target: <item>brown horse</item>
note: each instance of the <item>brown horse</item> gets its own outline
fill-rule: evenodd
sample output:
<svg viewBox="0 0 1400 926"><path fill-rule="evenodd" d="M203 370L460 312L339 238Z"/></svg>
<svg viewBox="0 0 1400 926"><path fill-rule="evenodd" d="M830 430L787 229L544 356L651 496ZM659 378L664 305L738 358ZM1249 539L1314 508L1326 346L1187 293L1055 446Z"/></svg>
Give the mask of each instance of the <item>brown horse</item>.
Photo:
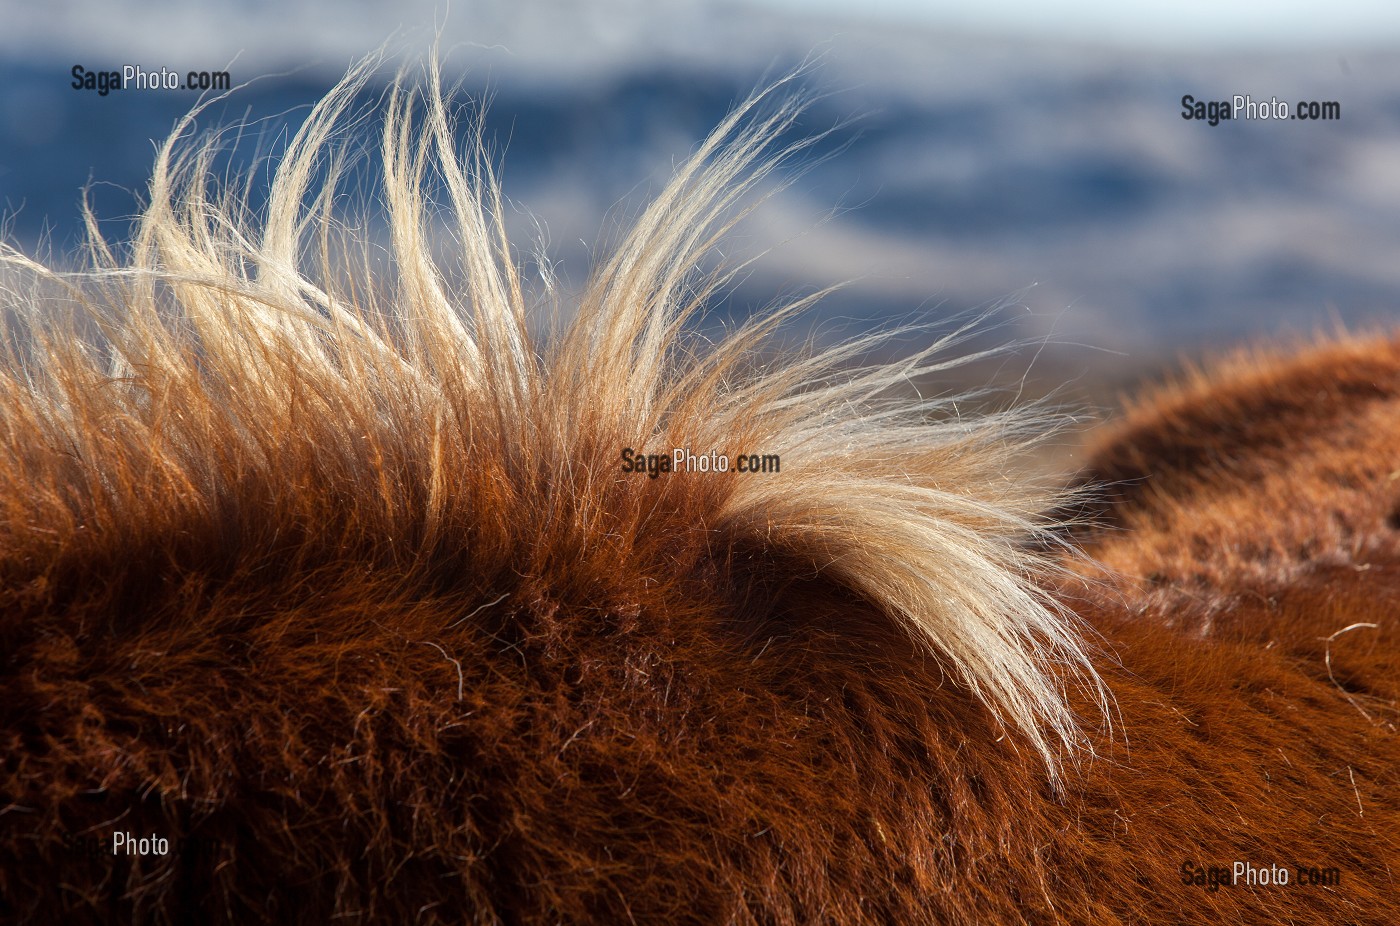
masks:
<svg viewBox="0 0 1400 926"><path fill-rule="evenodd" d="M754 189L792 150L772 150L795 113L769 91L735 112L678 173L547 337L532 336L531 294L503 235L501 197L480 151L460 153L434 70L424 94L396 87L386 105L382 152L388 256L334 210L342 115L369 72L361 67L315 109L280 161L263 213L214 183L213 145L161 148L140 226L120 257L91 227L91 269L63 274L7 251L3 295L11 333L0 388L0 918L13 922L936 923L1400 923L1400 639L1400 343L1341 339L1295 356L1244 354L1143 399L1100 436L1081 484L1061 491L1021 465L1047 424L1039 411L960 417L952 400L908 401L895 387L940 362L939 347L897 367L854 364L870 341L774 364L766 345L784 310L703 348L687 323L726 277L695 270ZM454 259L436 258L429 226L450 216Z"/></svg>

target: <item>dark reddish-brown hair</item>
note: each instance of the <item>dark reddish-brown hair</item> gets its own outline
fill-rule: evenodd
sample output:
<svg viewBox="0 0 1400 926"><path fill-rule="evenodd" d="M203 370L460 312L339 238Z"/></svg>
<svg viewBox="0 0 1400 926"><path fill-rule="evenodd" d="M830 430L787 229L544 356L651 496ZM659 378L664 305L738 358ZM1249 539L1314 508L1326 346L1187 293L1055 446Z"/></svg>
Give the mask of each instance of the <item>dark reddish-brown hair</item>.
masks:
<svg viewBox="0 0 1400 926"><path fill-rule="evenodd" d="M1306 355L1241 357L1146 398L1099 438L1081 488L1065 494L1018 464L1045 424L1035 411L960 417L952 400L909 401L895 386L941 361L938 347L901 366L853 367L868 341L779 365L763 349L783 310L704 348L686 324L725 278L696 268L786 152L771 150L795 110L766 92L739 109L695 154L542 339L503 230L501 197L479 149L461 150L432 67L423 94L399 86L388 98L381 147L388 262L335 210L341 116L369 71L360 67L316 108L281 160L261 214L213 183L213 145L162 147L137 233L120 255L92 230L90 269L64 274L7 251L3 299L14 321L0 391L0 916L25 922L926 923L1393 923L1400 912L1396 609L1400 602L1400 350L1386 340L1337 342ZM712 459L774 459L767 473L661 466L678 447ZM456 230L449 250L428 229L443 222Z"/></svg>

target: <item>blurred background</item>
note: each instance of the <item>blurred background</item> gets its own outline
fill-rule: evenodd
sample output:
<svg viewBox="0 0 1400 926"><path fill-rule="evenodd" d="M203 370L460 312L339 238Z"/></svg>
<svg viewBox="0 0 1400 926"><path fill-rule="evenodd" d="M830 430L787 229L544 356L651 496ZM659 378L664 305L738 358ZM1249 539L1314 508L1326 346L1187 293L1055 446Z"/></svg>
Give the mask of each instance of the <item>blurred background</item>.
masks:
<svg viewBox="0 0 1400 926"><path fill-rule="evenodd" d="M72 254L80 242L79 197L85 183L108 236L119 239L144 190L155 143L200 96L195 90L99 92L73 89L72 68L228 71L239 90L201 116L200 128L249 122L234 169L270 152L353 61L389 40L396 53L425 51L440 28L448 75L470 99L490 98L485 132L497 153L522 255L538 240L566 287L582 283L591 259L729 109L756 87L810 60L799 85L816 98L802 119L801 132L832 132L804 158L793 183L765 204L730 245L730 257L763 254L715 310L727 319L833 284L848 284L807 316L801 334L823 341L894 323L962 317L999 305L989 342L1023 339L1030 347L974 374L1007 378L1034 393L1068 382L1069 397L1107 405L1115 392L1178 362L1241 343L1394 323L1400 305L1400 5L1376 2L1227 7L1193 0L1132 5L1096 0L1047 7L1013 0L983 0L973 8L910 0L647 0L440 2L61 0L43 5L0 0L0 208L7 240L29 253ZM1202 100L1338 101L1340 121L1203 122L1181 118L1186 94Z"/></svg>

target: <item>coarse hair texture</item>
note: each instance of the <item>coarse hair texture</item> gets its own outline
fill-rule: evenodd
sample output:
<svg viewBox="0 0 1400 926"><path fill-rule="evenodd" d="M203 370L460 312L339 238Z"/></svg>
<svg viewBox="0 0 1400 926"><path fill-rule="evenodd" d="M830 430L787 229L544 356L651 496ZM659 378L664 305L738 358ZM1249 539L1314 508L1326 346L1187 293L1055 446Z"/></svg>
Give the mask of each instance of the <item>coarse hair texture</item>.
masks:
<svg viewBox="0 0 1400 926"><path fill-rule="evenodd" d="M1048 425L1037 410L958 415L958 400L909 398L905 382L942 364L956 337L893 366L864 362L879 337L781 359L779 326L812 300L760 316L710 345L695 322L742 266L713 266L712 252L805 148L784 143L799 111L783 81L738 106L641 214L575 301L523 273L504 233L506 205L475 122L464 146L434 64L417 83L402 75L385 94L376 191L384 222L343 208L368 61L315 106L272 170L265 205L237 182L215 183L219 139L190 140L193 114L158 151L148 200L128 245L108 245L88 214L90 267L62 273L9 249L1 288L8 337L0 396L0 920L23 922L913 924L1394 923L1400 920L1400 735L1400 340L1351 337L1286 353L1245 353L1145 397L1094 438L1080 488L1063 492L1028 476L1022 460ZM629 472L622 453L665 454L676 448L778 457L780 472ZM1234 885L1226 876L1239 865L1288 873L1290 885Z"/></svg>
<svg viewBox="0 0 1400 926"><path fill-rule="evenodd" d="M1034 550L1056 493L1009 468L1048 423L1033 411L954 416L957 398L890 398L915 375L948 366L946 340L902 363L852 368L878 335L791 361L762 363L777 325L814 299L769 312L702 350L686 328L735 271L704 271L706 255L748 210L744 202L801 144L773 150L800 108L776 83L739 106L679 169L588 283L570 323L546 339L532 336L529 298L503 227L505 204L478 136L463 149L434 64L421 93L396 80L386 102L381 148L388 261L373 260L374 279L357 278L346 256L369 251L335 208L346 152L335 143L355 96L373 71L366 61L315 106L280 158L265 206L255 217L243 192L212 187L218 139L184 146L194 113L162 144L128 258L119 260L87 213L94 269L60 275L9 251L6 308L31 322L36 289L16 279L25 274L62 288L81 323L60 317L28 330L35 347L12 353L0 383L4 420L4 545L32 563L137 529L154 533L195 517L226 524L253 518L313 535L335 525L363 555L395 564L408 588L446 552L560 569L598 544L623 557L659 521L655 510L685 505L714 556L752 547L850 590L900 626L1042 758L1051 776L1082 745L1058 668L1069 666L1092 685L1097 677L1069 615L1038 588L1046 563ZM621 449L669 455L674 447L778 454L782 473L747 479L680 472L656 483L619 474ZM439 267L435 225L450 221L455 263Z"/></svg>

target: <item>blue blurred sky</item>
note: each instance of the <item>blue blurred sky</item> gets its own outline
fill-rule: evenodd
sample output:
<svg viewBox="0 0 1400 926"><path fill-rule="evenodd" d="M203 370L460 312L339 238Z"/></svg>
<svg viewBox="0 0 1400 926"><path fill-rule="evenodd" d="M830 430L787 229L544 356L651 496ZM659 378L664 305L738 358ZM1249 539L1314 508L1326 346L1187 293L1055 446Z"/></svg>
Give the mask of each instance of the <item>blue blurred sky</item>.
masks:
<svg viewBox="0 0 1400 926"><path fill-rule="evenodd" d="M565 281L582 279L601 230L634 211L731 105L764 80L817 56L803 84L819 96L803 123L807 132L841 126L795 183L764 206L730 246L739 255L767 250L733 298L738 311L842 281L854 281L812 316L823 329L977 309L1013 297L1009 334L1105 349L1084 361L1140 366L1149 358L1345 324L1392 324L1400 305L1400 15L1390 3L1338 2L1321 7L1087 2L1053 7L989 0L966 12L944 4L778 0L455 3L448 14L430 0L195 3L74 0L43 5L2 0L0 9L0 198L12 240L31 250L46 231L58 252L76 245L78 189L91 180L98 210L118 234L145 182L154 143L196 99L186 91L99 95L69 88L71 66L227 69L246 86L203 118L202 126L250 120L274 149L277 125L293 124L349 63L394 35L396 54L422 51L440 23L451 73L468 96L492 95L486 130L501 150L516 230L527 239L538 231ZM1221 100L1236 94L1341 103L1341 121L1206 123L1182 120L1181 96Z"/></svg>
<svg viewBox="0 0 1400 926"><path fill-rule="evenodd" d="M862 15L894 23L913 22L948 28L959 27L1010 36L1023 35L1058 41L1101 41L1119 44L1190 49L1215 48L1314 48L1325 43L1356 45L1389 42L1400 38L1400 6L1388 0L1340 0L1334 3L1319 3L1314 0L1277 0L1268 4L1211 0L1141 0L1129 4L1118 0L1073 0L1051 4L1022 0L983 0L955 3L921 0L761 0L766 4L800 15L819 11L840 17L858 9Z"/></svg>

